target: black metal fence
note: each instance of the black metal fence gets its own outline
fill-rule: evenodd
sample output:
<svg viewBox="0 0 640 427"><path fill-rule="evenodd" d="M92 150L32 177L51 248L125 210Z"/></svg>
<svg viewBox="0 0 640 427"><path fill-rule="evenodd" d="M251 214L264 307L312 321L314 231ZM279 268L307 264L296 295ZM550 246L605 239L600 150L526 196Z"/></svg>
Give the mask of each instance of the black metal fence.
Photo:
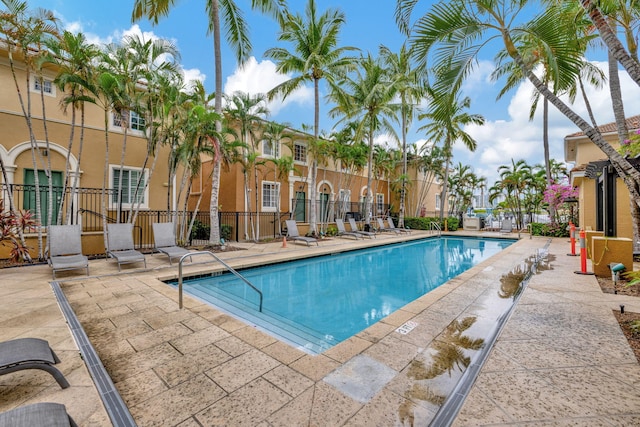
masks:
<svg viewBox="0 0 640 427"><path fill-rule="evenodd" d="M117 190L93 188L79 188L74 192L69 188L54 186L52 193L46 185L39 188L40 200L41 223L48 224L50 210L52 224L62 223L81 224L84 232L101 232L104 228L104 223L123 223L130 222L135 212L130 206L118 202ZM191 235L186 235L193 218L193 212L142 209L138 211L134 226L134 239L137 247L147 247L153 245L152 222L175 222L177 226L177 238L182 242L205 244L209 240L210 224L210 212L197 212ZM262 240L281 236L282 222L290 217L290 213L219 212L220 234L227 240L241 241L246 240ZM0 187L0 196L5 202L5 209L9 209L9 191L13 197L14 209L36 212L36 186L19 184L2 185ZM103 199L106 205L106 215L103 215ZM34 232L38 229L34 227L27 232Z"/></svg>
<svg viewBox="0 0 640 427"><path fill-rule="evenodd" d="M139 210L137 214L129 205L118 202L119 198L116 189L80 188L73 192L70 188L54 186L51 194L47 185L41 185L39 190L40 198L41 223L47 224L50 211L52 224L62 223L81 224L84 232L101 232L104 228L104 223L122 223L131 222L132 216L136 215L134 226L134 239L137 247L149 247L153 245L152 222L175 222L177 226L177 238L181 243L204 244L208 242L210 231L210 219L209 212L200 212L196 214L191 235L186 234L193 218L193 212L176 212L165 210ZM292 200L293 212L219 212L220 235L227 241L260 241L281 236L285 220L291 218L299 222L309 222L310 218L309 212L310 200ZM319 223L333 222L337 218L353 217L357 220L366 219L366 205L362 202L334 202L321 199L316 204L316 218ZM12 192L14 209L36 211L36 185L12 184L7 186L3 184L0 188L0 195L5 201L5 209L9 209L8 192ZM388 214L389 205L374 203L371 208L374 216ZM103 199L106 206L106 215L103 215ZM27 231L35 232L36 228Z"/></svg>

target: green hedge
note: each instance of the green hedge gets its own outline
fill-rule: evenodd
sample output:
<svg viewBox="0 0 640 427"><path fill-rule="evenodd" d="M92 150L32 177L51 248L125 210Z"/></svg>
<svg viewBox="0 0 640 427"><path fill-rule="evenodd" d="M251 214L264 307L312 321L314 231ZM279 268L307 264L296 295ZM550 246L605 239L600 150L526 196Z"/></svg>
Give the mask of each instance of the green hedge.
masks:
<svg viewBox="0 0 640 427"><path fill-rule="evenodd" d="M568 223L558 223L554 224L540 223L530 223L530 228L531 234L535 236L562 237L569 237Z"/></svg>
<svg viewBox="0 0 640 427"><path fill-rule="evenodd" d="M444 223L440 221L439 217L405 217L404 222L405 226L411 229L422 230L429 230L432 222L438 223L443 231L445 230ZM458 218L454 217L446 217L447 225L447 229L450 231L456 231L459 226L459 222Z"/></svg>

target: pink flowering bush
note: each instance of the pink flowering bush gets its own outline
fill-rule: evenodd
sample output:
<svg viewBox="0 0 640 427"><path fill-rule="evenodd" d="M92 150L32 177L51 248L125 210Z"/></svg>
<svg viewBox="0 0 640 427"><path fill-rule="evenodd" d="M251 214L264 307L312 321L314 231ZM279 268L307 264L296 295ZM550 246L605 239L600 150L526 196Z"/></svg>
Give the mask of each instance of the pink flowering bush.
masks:
<svg viewBox="0 0 640 427"><path fill-rule="evenodd" d="M578 192L577 188L572 187L568 185L558 184L554 183L547 186L544 192L543 200L555 209L557 213L567 199L574 198L578 197Z"/></svg>
<svg viewBox="0 0 640 427"><path fill-rule="evenodd" d="M625 140L622 144L618 151L621 155L625 156L634 157L638 156L640 153L640 129L639 129L629 135L629 139Z"/></svg>

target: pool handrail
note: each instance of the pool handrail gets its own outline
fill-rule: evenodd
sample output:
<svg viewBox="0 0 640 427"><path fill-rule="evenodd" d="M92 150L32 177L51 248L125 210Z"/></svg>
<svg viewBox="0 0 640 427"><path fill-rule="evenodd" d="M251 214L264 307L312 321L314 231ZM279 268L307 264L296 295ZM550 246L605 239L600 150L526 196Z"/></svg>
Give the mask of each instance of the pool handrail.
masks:
<svg viewBox="0 0 640 427"><path fill-rule="evenodd" d="M209 254L222 265L233 274L244 282L259 294L259 312L262 312L263 298L262 292L251 283L247 279L234 269L218 257L211 251L197 251L195 252L191 252L182 256L179 261L178 272L179 276L178 280L179 302L179 308L182 309L183 307L183 280L182 267L184 259L194 255Z"/></svg>
<svg viewBox="0 0 640 427"><path fill-rule="evenodd" d="M440 237L442 231L439 223L435 222L436 221L431 221L430 224L430 232L437 231L437 233Z"/></svg>

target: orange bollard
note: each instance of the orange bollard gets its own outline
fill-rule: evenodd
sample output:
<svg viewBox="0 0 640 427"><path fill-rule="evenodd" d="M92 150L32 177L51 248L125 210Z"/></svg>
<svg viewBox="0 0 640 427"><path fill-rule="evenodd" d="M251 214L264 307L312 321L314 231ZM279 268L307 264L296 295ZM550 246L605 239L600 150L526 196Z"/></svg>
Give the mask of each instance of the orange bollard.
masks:
<svg viewBox="0 0 640 427"><path fill-rule="evenodd" d="M286 236L283 236L283 239L282 248L287 248L287 243Z"/></svg>
<svg viewBox="0 0 640 427"><path fill-rule="evenodd" d="M595 274L592 272L587 272L587 262L586 239L586 235L585 231L581 229L579 234L580 238L580 253L581 267L581 271L575 271L574 274L591 275Z"/></svg>
<svg viewBox="0 0 640 427"><path fill-rule="evenodd" d="M571 253L566 255L571 256L579 256L576 252L576 242L575 235L576 231L574 223L570 223L570 233Z"/></svg>

